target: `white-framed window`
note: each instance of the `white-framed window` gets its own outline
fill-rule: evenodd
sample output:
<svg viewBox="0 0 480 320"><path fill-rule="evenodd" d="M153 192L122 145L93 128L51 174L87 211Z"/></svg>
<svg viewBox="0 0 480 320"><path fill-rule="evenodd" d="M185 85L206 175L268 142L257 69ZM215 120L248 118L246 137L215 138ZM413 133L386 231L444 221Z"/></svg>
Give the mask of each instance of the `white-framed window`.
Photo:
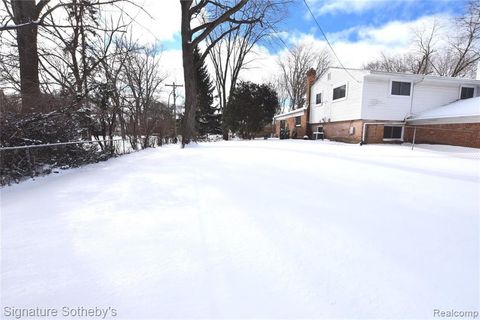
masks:
<svg viewBox="0 0 480 320"><path fill-rule="evenodd" d="M392 80L390 83L390 95L395 96L411 96L411 90L412 84L411 82L399 81Z"/></svg>
<svg viewBox="0 0 480 320"><path fill-rule="evenodd" d="M345 83L341 85L334 88L332 94L332 101L334 101L345 100L347 96L347 84Z"/></svg>
<svg viewBox="0 0 480 320"><path fill-rule="evenodd" d="M301 125L301 116L296 116L295 119L295 125L296 127L300 127Z"/></svg>
<svg viewBox="0 0 480 320"><path fill-rule="evenodd" d="M460 99L464 99L473 98L475 93L475 87L463 86L461 86L460 95Z"/></svg>
<svg viewBox="0 0 480 320"><path fill-rule="evenodd" d="M314 132L313 131L314 140L324 139L324 130L323 126L319 126L319 128L318 126Z"/></svg>
<svg viewBox="0 0 480 320"><path fill-rule="evenodd" d="M383 140L386 141L390 141L403 140L404 128L403 126L393 125L384 125L384 129Z"/></svg>
<svg viewBox="0 0 480 320"><path fill-rule="evenodd" d="M318 93L316 94L315 103L317 104L321 104L322 102L322 93Z"/></svg>
<svg viewBox="0 0 480 320"><path fill-rule="evenodd" d="M327 80L331 80L331 73L328 73L327 76Z"/></svg>

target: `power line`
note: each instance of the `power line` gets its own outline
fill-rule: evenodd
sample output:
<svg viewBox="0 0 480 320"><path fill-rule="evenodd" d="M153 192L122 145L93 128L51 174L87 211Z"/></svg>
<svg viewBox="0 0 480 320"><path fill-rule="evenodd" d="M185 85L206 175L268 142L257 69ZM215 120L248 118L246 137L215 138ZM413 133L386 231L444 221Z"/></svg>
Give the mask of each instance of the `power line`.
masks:
<svg viewBox="0 0 480 320"><path fill-rule="evenodd" d="M306 0L303 0L303 1L307 8L314 21L321 32L327 44L331 50L337 60L342 68L349 74L349 76L357 82L359 82L345 67L339 58L330 42L327 37L325 33L321 27L311 9Z"/></svg>
<svg viewBox="0 0 480 320"><path fill-rule="evenodd" d="M269 27L274 33L272 35L279 40L288 51L292 51L291 50L285 42L281 37L282 36L277 35L279 32L275 29L273 25L269 25Z"/></svg>

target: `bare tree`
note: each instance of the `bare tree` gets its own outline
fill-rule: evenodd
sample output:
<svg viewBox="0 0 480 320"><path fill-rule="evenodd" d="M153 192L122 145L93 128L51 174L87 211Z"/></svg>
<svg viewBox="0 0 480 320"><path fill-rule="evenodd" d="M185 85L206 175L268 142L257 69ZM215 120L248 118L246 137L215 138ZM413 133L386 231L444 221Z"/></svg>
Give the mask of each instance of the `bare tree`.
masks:
<svg viewBox="0 0 480 320"><path fill-rule="evenodd" d="M473 77L477 66L477 62L480 61L480 2L472 0L468 2L465 13L461 16L450 22L454 27L455 31L453 36L444 35L448 40L441 46L437 43L439 36L439 30L442 26L435 20L432 25L428 28L423 27L414 31L413 46L413 51L403 55L391 56L382 53L380 58L365 65L365 68L373 70L392 72L406 72L418 74L434 74L443 76L460 77Z"/></svg>
<svg viewBox="0 0 480 320"><path fill-rule="evenodd" d="M3 10L7 15L1 19L0 32L10 31L11 30L15 31L15 37L18 50L18 54L20 78L20 90L22 97L22 105L24 109L31 110L38 103L40 94L39 65L38 40L38 30L40 26L46 28L54 26L46 21L54 12L60 8L71 8L76 6L82 8L82 10L98 10L99 6L106 4L114 4L121 1L131 2L127 0L62 0L51 4L51 0L2 0L4 8Z"/></svg>
<svg viewBox="0 0 480 320"><path fill-rule="evenodd" d="M125 118L124 115L126 106L124 97L127 85L122 77L127 59L131 53L135 49L126 45L120 38L114 42L113 47L106 43L104 49L97 54L102 57L101 62L93 81L89 85L91 92L91 96L89 100L89 105L94 107L93 114L96 121L96 127L92 129L92 135L99 139L100 135L104 139L112 140L119 124L122 138L126 138ZM113 141L111 141L110 146L113 152Z"/></svg>
<svg viewBox="0 0 480 320"><path fill-rule="evenodd" d="M160 69L160 51L156 48L153 47L149 48L140 48L135 52L130 53L125 63L123 75L127 85L127 93L125 100L128 110L128 128L131 135L132 146L136 147L138 138L142 137L143 141L141 145L144 149L150 146L150 138L158 124L158 110L157 98L161 85L166 78L166 74Z"/></svg>
<svg viewBox="0 0 480 320"><path fill-rule="evenodd" d="M222 114L234 89L241 71L248 68L250 63L255 60L255 45L264 39L269 37L274 27L283 17L283 11L281 11L280 6L273 6L267 1L249 1L239 14L241 20L248 18L247 11L249 16L255 16L264 15L263 21L256 23L243 24L222 38L211 50L209 56L215 69L215 83L219 101L220 111ZM214 29L207 39L207 45L216 39L227 30L235 28L235 22L227 22ZM223 133L224 139L228 139L228 128L223 125Z"/></svg>
<svg viewBox="0 0 480 320"><path fill-rule="evenodd" d="M275 75L270 81L270 85L276 92L278 97L279 105L277 112L279 114L286 112L286 110L288 106L287 104L289 99L288 93L285 82L284 83L282 75Z"/></svg>
<svg viewBox="0 0 480 320"><path fill-rule="evenodd" d="M290 110L303 107L305 102L306 84L306 77L307 71L311 68L316 69L317 79L325 73L330 63L330 57L327 50L316 51L313 47L314 46L301 44L302 45L296 45L290 49L286 56L279 58L278 62L281 72L282 87L285 89L288 96Z"/></svg>
<svg viewBox="0 0 480 320"><path fill-rule="evenodd" d="M195 78L192 75L195 69L194 56L194 50L199 44L210 36L214 30L224 23L229 23L229 26L225 28L223 32L212 37L204 50L202 55L197 63L201 63L210 52L214 46L226 36L231 33L236 31L242 26L248 24L254 24L264 20L265 16L265 12L261 11L241 10L250 2L256 1L260 2L263 0L230 0L226 1L204 0L181 0L181 27L182 43L183 63L185 87L185 111L181 126L182 138L182 148L195 137L194 126L196 107L197 86ZM264 6L265 9L276 4L272 1L268 0L262 2L268 2L268 6ZM203 17L199 25L197 22L199 17ZM197 26L191 27L194 20Z"/></svg>
<svg viewBox="0 0 480 320"><path fill-rule="evenodd" d="M418 70L417 58L410 54L391 56L386 55L384 52L381 52L379 59L370 62L363 66L365 69L378 71L393 72L412 73L416 73Z"/></svg>
<svg viewBox="0 0 480 320"><path fill-rule="evenodd" d="M414 41L417 52L416 56L417 58L415 62L416 65L414 73L419 74L429 74L433 72L432 68L435 68L433 61L436 50L435 46L439 26L437 20L435 19L430 27L423 26L414 30L415 37Z"/></svg>
<svg viewBox="0 0 480 320"><path fill-rule="evenodd" d="M465 14L456 20L456 25L459 31L458 35L451 44L452 49L449 53L454 57L450 75L454 77L460 76L464 76L476 66L476 64L480 59L480 3L474 0L470 0Z"/></svg>

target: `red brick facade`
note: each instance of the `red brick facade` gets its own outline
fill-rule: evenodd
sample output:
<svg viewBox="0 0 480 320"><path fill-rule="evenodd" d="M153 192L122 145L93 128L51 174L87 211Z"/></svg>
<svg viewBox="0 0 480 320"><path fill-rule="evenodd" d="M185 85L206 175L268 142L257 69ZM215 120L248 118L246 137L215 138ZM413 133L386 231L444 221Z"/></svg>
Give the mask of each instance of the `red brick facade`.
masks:
<svg viewBox="0 0 480 320"><path fill-rule="evenodd" d="M480 148L480 123L472 123L468 124L449 124L427 125L418 125L415 138L415 143L432 144L442 144L469 147ZM332 122L321 124L310 124L312 132L317 131L317 127L323 126L324 136L326 139L353 143L358 143L362 141L363 124L367 121L365 139L365 143L395 143L402 142L401 140L388 141L384 140L384 123L375 124L371 124L372 121L356 120L348 121ZM408 125L404 125L403 142L407 142L412 142L413 138L414 126ZM350 127L354 128L352 133ZM393 122L392 125L399 125Z"/></svg>
<svg viewBox="0 0 480 320"><path fill-rule="evenodd" d="M289 132L289 136L292 138L302 139L306 134L307 123L307 119L306 112L301 113L300 115L296 114L291 116L285 119L279 120L276 119L274 125L274 137L280 137L281 121L285 121L285 129ZM296 117L301 117L301 121L300 126L296 126Z"/></svg>
<svg viewBox="0 0 480 320"><path fill-rule="evenodd" d="M331 122L320 124L312 124L310 125L312 132L316 132L318 127L322 127L323 125L324 138L332 140L347 142L352 143L359 143L361 140L363 121L361 120L353 120L351 121L347 121ZM350 128L353 127L353 131L352 132Z"/></svg>
<svg viewBox="0 0 480 320"><path fill-rule="evenodd" d="M443 144L461 146L467 147L480 148L480 123L472 123L468 124L449 124L427 125L420 125L416 126L415 143L434 144ZM413 126L406 126L404 136L404 141L408 142L412 142L413 138L414 128Z"/></svg>

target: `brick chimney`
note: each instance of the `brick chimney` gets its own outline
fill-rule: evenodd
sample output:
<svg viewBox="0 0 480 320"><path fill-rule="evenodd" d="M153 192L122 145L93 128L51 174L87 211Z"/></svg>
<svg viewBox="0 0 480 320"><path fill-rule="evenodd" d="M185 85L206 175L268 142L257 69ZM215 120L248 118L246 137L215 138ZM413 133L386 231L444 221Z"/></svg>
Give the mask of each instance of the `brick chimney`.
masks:
<svg viewBox="0 0 480 320"><path fill-rule="evenodd" d="M316 70L312 68L307 71L306 76L306 108L306 135L310 138L312 138L311 129L309 125L310 112L311 106L311 90L312 86L315 82L316 78Z"/></svg>

